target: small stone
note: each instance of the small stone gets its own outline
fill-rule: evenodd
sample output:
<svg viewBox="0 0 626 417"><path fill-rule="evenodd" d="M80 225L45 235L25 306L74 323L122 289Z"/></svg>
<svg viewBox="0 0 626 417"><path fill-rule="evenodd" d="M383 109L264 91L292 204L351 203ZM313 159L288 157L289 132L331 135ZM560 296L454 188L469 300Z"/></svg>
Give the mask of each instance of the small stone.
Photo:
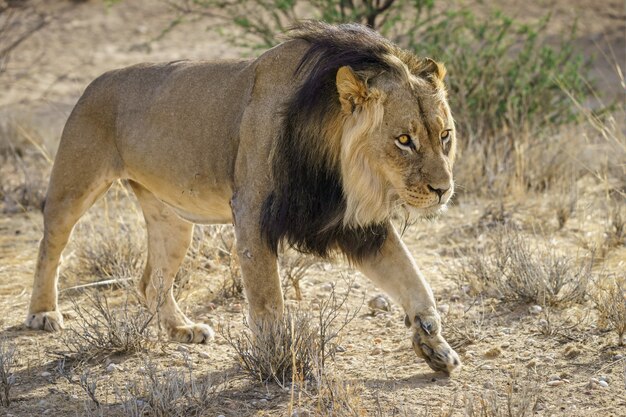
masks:
<svg viewBox="0 0 626 417"><path fill-rule="evenodd" d="M604 375L601 375L597 378L601 381L606 381L607 383L611 381L609 379L608 376Z"/></svg>
<svg viewBox="0 0 626 417"><path fill-rule="evenodd" d="M450 307L448 304L440 304L439 306L438 304L437 310L442 314L446 315L449 313Z"/></svg>
<svg viewBox="0 0 626 417"><path fill-rule="evenodd" d="M483 385L484 388L487 389L494 389L495 387L495 385L490 381L486 381Z"/></svg>
<svg viewBox="0 0 626 417"><path fill-rule="evenodd" d="M547 384L548 386L553 387L559 386L565 384L565 383L567 381L563 380L558 379L560 380L556 380L548 381Z"/></svg>
<svg viewBox="0 0 626 417"><path fill-rule="evenodd" d="M607 388L609 385L607 381L603 380L599 380L598 385L604 388Z"/></svg>
<svg viewBox="0 0 626 417"><path fill-rule="evenodd" d="M624 358L624 355L620 354L615 354L617 355L614 355L612 359L615 361L618 361Z"/></svg>
<svg viewBox="0 0 626 417"><path fill-rule="evenodd" d="M45 371L41 373L41 376L45 378L47 378L51 376L52 374L49 372Z"/></svg>
<svg viewBox="0 0 626 417"><path fill-rule="evenodd" d="M368 306L372 311L374 313L380 311L391 311L391 307L389 302L384 295L377 295L368 301Z"/></svg>
<svg viewBox="0 0 626 417"><path fill-rule="evenodd" d="M226 417L222 414L221 414L216 417Z"/></svg>
<svg viewBox="0 0 626 417"><path fill-rule="evenodd" d="M263 406L267 405L268 401L267 399L260 399L259 402L259 404Z"/></svg>
<svg viewBox="0 0 626 417"><path fill-rule="evenodd" d="M201 351L202 352L198 352L198 356L203 359L209 359L210 357L210 356L207 352Z"/></svg>
<svg viewBox="0 0 626 417"><path fill-rule="evenodd" d="M375 355L379 355L384 351L381 348L377 347L370 351L370 355L375 356Z"/></svg>
<svg viewBox="0 0 626 417"><path fill-rule="evenodd" d="M178 351L184 353L189 353L189 348L183 345L178 345L177 350Z"/></svg>
<svg viewBox="0 0 626 417"><path fill-rule="evenodd" d="M559 375L553 374L548 377L548 381L552 381L561 380L561 377Z"/></svg>
<svg viewBox="0 0 626 417"><path fill-rule="evenodd" d="M530 307L529 308L529 312L532 314L536 315L541 313L543 309L542 308L542 307L538 305L534 305Z"/></svg>
<svg viewBox="0 0 626 417"><path fill-rule="evenodd" d="M324 283L320 288L322 291L329 292L333 290L333 285L330 283Z"/></svg>
<svg viewBox="0 0 626 417"><path fill-rule="evenodd" d="M382 339L378 337L373 340L373 341L375 344L379 344L382 343Z"/></svg>
<svg viewBox="0 0 626 417"><path fill-rule="evenodd" d="M119 366L113 363L110 363L106 368L106 372L108 372L110 373L115 371L119 369Z"/></svg>

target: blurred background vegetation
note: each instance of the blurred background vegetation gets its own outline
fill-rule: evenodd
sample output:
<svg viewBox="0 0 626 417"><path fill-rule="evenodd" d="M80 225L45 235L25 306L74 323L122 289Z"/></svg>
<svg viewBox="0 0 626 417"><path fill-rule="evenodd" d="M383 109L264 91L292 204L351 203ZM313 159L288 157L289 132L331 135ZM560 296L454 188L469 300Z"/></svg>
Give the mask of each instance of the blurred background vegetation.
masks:
<svg viewBox="0 0 626 417"><path fill-rule="evenodd" d="M587 60L574 47L577 31L577 21L556 31L551 30L551 15L548 11L541 19L523 23L494 8L478 14L469 6L450 6L435 0L236 0L169 0L175 16L163 35L178 25L197 19L212 19L210 30L215 30L231 44L254 51L269 48L281 41L281 35L300 19L321 19L331 23L358 22L372 27L401 46L420 56L427 56L445 63L449 75L447 79L450 100L460 138L461 156L456 170L461 186L460 193L493 196L508 192L541 191L552 186L556 179L568 178L573 182L584 173L579 163L573 166L570 162L584 157L576 154L597 132L588 132L573 141L579 145L573 147L570 139L561 143L557 132L566 124L574 125L583 120L595 120L598 126L606 127L607 110L618 106L623 113L623 101L617 103L600 99L594 89ZM621 157L626 156L623 143L612 141L609 146ZM603 168L625 171L622 165ZM618 132L611 131L609 135L616 136Z"/></svg>

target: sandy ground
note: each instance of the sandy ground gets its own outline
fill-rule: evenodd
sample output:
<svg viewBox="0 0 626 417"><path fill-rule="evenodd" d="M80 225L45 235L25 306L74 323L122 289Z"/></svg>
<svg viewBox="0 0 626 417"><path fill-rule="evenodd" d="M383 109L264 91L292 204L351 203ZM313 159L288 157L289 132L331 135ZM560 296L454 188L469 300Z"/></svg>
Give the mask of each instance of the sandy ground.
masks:
<svg viewBox="0 0 626 417"><path fill-rule="evenodd" d="M342 262L320 263L304 278L302 307L314 310L316 301L328 295L329 283L337 282L339 294L350 290L344 279L352 279L348 307L360 311L345 331L332 373L345 381L351 381L364 415L438 415L453 408L455 415L463 415L462 398L471 393L476 404L490 392L495 392L502 403L510 390L516 396L522 386L537 390L540 400L534 414L549 416L626 416L626 349L617 347L617 337L599 328L589 305L533 313L532 306L501 301L494 298L475 298L455 279L457 258L487 239L483 225L500 202L468 199L457 200L445 217L435 222L423 222L409 228L403 237L431 283L443 314L458 332L448 331L464 362L463 370L450 378L431 372L424 362L414 356L400 307L393 305L390 312L371 315L363 303L382 292ZM210 22L194 22L181 26L155 41L170 22L171 14L162 2L141 0L106 7L98 2L40 2L39 7L52 15L47 26L23 44L8 65L6 75L0 78L0 126L10 122L28 127L53 155L64 121L81 92L90 81L104 71L139 62L236 57L246 53L224 43L217 34L206 30ZM26 330L21 324L27 309L37 247L42 228L41 216L37 211L0 215L0 336L17 345L20 361L12 394L16 400L0 414L18 416L47 415L64 416L85 415L86 393L57 375L57 352L64 350L62 336ZM178 344L164 342L150 356L163 367L182 368L189 360L197 373L228 381L204 416L287 416L291 402L314 410L307 398L291 400L289 393L272 384L264 386L238 374L232 349L220 334L212 345L180 348ZM624 68L624 11L622 2L536 1L529 4L506 0L498 5L520 19L535 19L549 9L554 11L555 25L566 25L578 16L581 28L579 43L586 54L599 56L593 67L605 92L619 91L614 72L601 55L612 48L618 63ZM602 235L606 221L602 214L603 184L587 177L579 186L582 190L578 209L565 228L558 230L553 207L543 197L523 202L503 198L504 210L534 239L551 241L565 254L582 254L584 244ZM228 270L216 264L192 275L181 295L181 306L191 318L236 331L241 330L245 299L215 300L215 295ZM77 277L68 272L76 261L77 246L93 238L89 222L99 224L105 239L115 239L117 231L109 206L101 201L81 221L67 250L60 284L61 288L92 281L94 277ZM100 397L106 403L114 403L116 388L139 374L144 360L139 356L113 357L91 365L92 371L101 380ZM626 249L621 245L607 254L602 267L621 276L626 269ZM118 210L130 224L142 221L133 202L127 202ZM77 322L69 296L60 295L68 326ZM541 331L542 321L551 318L556 330L549 335ZM607 388L589 386L589 379L604 377L608 382ZM123 299L123 290L110 290L109 297ZM120 365L116 371L107 372L108 360ZM463 333L473 335L471 344L463 345ZM114 407L103 415L121 415Z"/></svg>

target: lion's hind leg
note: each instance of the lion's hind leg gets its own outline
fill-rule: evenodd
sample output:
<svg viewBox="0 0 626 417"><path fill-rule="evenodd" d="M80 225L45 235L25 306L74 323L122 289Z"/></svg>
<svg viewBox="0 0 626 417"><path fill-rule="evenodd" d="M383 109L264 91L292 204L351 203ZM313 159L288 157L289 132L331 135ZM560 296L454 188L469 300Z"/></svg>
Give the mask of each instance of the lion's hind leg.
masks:
<svg viewBox="0 0 626 417"><path fill-rule="evenodd" d="M29 310L26 320L26 326L38 330L57 331L63 328L63 317L58 308L58 266L62 252L66 245L74 226L82 215L110 186L113 179L102 176L76 172L72 175L56 175L53 171L44 209L44 232L40 243Z"/></svg>
<svg viewBox="0 0 626 417"><path fill-rule="evenodd" d="M181 311L173 295L173 285L175 276L183 260L191 240L193 229L192 224L179 218L170 208L160 201L149 190L134 182L130 183L139 201L143 211L147 227L148 241L148 257L144 273L138 287L140 293L144 298L147 308L152 312L157 312L161 325L168 333L171 340L188 343L204 343L214 338L214 331L207 325L194 323Z"/></svg>

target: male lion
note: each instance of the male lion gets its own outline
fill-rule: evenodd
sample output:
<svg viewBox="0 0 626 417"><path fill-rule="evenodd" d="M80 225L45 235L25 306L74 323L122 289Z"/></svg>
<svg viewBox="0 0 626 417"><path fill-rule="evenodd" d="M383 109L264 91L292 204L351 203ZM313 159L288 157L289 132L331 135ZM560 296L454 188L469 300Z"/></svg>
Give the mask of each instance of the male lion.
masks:
<svg viewBox="0 0 626 417"><path fill-rule="evenodd" d="M301 251L327 257L338 251L404 308L407 326L413 327L413 349L435 370L450 372L461 363L441 334L440 320L431 290L390 221L393 207L401 205L418 215L431 215L444 209L453 193L452 169L455 153L455 131L443 83L444 67L430 59L419 59L367 28L353 24L334 26L308 21L291 30L288 40L253 60L143 64L105 73L88 86L67 121L53 168L44 210L44 232L40 247L27 323L30 328L57 331L64 326L57 302L57 269L60 255L78 218L118 179L128 179L142 207L148 231L148 261L138 288L150 310L160 309L159 319L173 341L203 343L214 335L209 325L193 323L179 308L172 293L172 283L189 245L194 223L234 223L251 323L275 319L283 313L283 301L276 259L282 241Z"/></svg>

